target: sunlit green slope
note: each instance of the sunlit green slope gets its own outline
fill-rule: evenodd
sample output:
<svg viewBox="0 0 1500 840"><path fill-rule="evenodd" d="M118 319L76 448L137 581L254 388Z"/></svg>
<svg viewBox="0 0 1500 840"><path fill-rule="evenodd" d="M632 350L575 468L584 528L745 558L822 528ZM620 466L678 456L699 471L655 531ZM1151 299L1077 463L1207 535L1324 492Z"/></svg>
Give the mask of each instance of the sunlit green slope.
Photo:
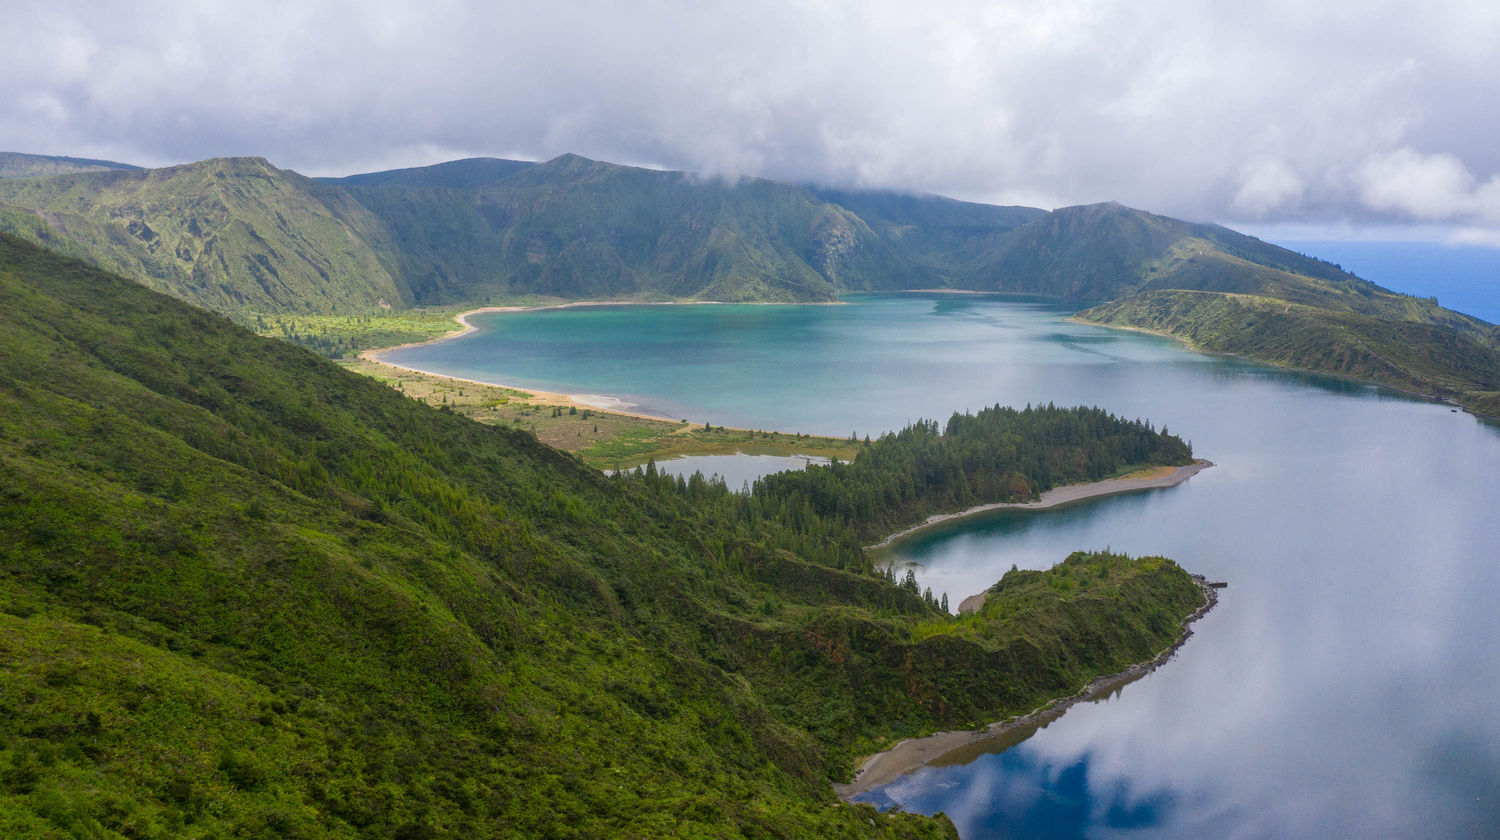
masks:
<svg viewBox="0 0 1500 840"><path fill-rule="evenodd" d="M0 181L0 230L90 262L202 307L236 315L257 312L366 312L385 304L399 309L412 303L410 294L396 267L387 232L381 222L343 192L273 166L258 157L213 160L156 170L91 172Z"/></svg>

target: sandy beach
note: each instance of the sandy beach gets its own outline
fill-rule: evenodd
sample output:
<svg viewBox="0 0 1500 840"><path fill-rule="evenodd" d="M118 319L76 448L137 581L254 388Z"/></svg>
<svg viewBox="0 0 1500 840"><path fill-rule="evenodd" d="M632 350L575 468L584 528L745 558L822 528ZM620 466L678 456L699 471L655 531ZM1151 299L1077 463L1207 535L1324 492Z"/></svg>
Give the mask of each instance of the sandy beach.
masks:
<svg viewBox="0 0 1500 840"><path fill-rule="evenodd" d="M453 317L461 329L432 339L365 351L359 354L361 360L387 367L448 380L509 389L526 393L538 404L586 408L650 420L677 422L681 419L630 411L632 404L609 395L573 394L545 391L517 384L460 377L421 368L393 363L383 358L385 354L406 348L429 345L463 337L479 329L469 320L471 316L490 313L552 310L588 306L625 305L687 305L716 303L712 301L663 302L642 303L629 301L579 301L558 304L534 306L506 306L484 307L459 313Z"/></svg>
<svg viewBox="0 0 1500 840"><path fill-rule="evenodd" d="M359 358L370 363L438 378L521 391L532 396L534 402L546 405L574 406L650 420L677 422L683 419L630 411L632 404L610 395L590 394L570 394L538 390L527 386L508 383L459 377L424 369L393 363L382 358L385 354L410 347L423 346L465 337L478 329L470 320L471 316L492 313L543 311L595 306L674 306L723 305L728 302L706 300L666 301L591 300L531 306L499 306L483 307L456 314L453 319L462 329L430 339L360 352ZM826 303L794 303L760 302L747 305L838 305L842 302Z"/></svg>
<svg viewBox="0 0 1500 840"><path fill-rule="evenodd" d="M1097 482L1060 486L1047 491L1036 501L1017 503L998 503L976 506L957 513L933 515L916 526L894 533L877 544L866 547L870 550L885 548L913 534L946 522L998 510L1044 510L1094 498L1156 488L1170 487L1181 483L1214 464L1210 461L1199 459L1188 465L1174 468L1164 468L1159 472L1144 476L1116 478Z"/></svg>
<svg viewBox="0 0 1500 840"><path fill-rule="evenodd" d="M833 785L839 796L847 800L854 796L890 782L926 766L941 763L953 763L1014 745L1036 728L1058 718L1070 705L1105 695L1147 674L1168 660L1192 636L1191 625L1214 607L1218 600L1218 591L1201 578L1195 577L1206 597L1205 604L1183 621L1183 634L1178 640L1150 660L1132 665L1118 673L1097 678L1076 694L1053 700L1024 715L993 723L981 729L939 732L929 736L900 741L890 749L869 757L862 763L850 783ZM943 762L950 756L956 761Z"/></svg>

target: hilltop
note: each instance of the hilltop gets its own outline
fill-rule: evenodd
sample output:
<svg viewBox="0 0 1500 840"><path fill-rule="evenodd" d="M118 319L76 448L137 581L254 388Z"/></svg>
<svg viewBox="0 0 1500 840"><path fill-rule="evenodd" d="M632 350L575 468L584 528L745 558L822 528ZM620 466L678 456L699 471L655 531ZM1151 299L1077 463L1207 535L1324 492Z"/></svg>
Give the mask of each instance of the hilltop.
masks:
<svg viewBox="0 0 1500 840"><path fill-rule="evenodd" d="M390 234L376 217L341 191L275 167L260 158L226 158L161 169L88 172L0 181L0 228L69 256L76 256L197 305L231 315L265 312L327 313L341 311L373 311L384 305L405 308L413 302L409 290L394 269L395 255L388 245Z"/></svg>
<svg viewBox="0 0 1500 840"><path fill-rule="evenodd" d="M141 168L134 165L104 160L7 152L0 152L0 179L35 177L82 172L136 170Z"/></svg>

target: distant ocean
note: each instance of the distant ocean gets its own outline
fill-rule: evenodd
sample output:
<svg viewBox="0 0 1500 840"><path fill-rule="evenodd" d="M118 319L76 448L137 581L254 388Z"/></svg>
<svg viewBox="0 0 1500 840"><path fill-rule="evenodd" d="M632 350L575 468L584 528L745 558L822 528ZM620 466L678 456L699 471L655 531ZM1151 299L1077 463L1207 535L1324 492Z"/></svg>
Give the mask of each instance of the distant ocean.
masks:
<svg viewBox="0 0 1500 840"><path fill-rule="evenodd" d="M1288 240L1275 243L1283 247L1338 264L1345 270L1392 290L1422 297L1436 296L1442 306L1500 324L1500 249L1480 246L1456 246L1419 242L1333 241Z"/></svg>

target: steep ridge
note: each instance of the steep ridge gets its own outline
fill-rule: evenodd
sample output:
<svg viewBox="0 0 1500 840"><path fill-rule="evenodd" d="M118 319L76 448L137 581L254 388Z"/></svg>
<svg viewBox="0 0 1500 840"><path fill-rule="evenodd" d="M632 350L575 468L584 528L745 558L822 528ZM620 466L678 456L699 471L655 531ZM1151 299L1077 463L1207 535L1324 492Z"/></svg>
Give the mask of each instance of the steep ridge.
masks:
<svg viewBox="0 0 1500 840"><path fill-rule="evenodd" d="M1281 336L1276 343L1322 342L1321 350L1265 355L1268 343L1219 325L1212 347L1275 363L1330 370L1391 385L1399 379L1439 394L1487 393L1483 382L1456 368L1436 377L1445 329L1492 349L1500 346L1497 327L1424 298L1394 293L1333 266L1215 225L1186 222L1109 203L1043 211L877 191L815 189L757 179L729 181L564 156L540 164L482 158L315 182L256 159L216 160L159 170L91 172L0 180L0 228L251 324L260 313L365 315L380 307L479 305L498 301L699 299L733 301L829 301L846 292L947 288L1043 296L1083 306L1174 290L1239 295L1309 307L1295 319L1269 321L1307 334ZM1420 368L1374 378L1358 372L1379 366L1317 363L1344 353L1335 337L1347 314L1441 330L1401 330L1406 339L1427 343L1415 354L1382 353L1383 358L1429 358ZM1163 297L1111 310L1108 323L1180 334L1155 314ZM1177 312L1208 299L1182 295L1171 307ZM1486 413L1493 400L1469 396L1463 404ZM1216 305L1190 320L1201 322L1228 311Z"/></svg>
<svg viewBox="0 0 1500 840"><path fill-rule="evenodd" d="M123 170L136 170L141 168L134 165L104 160L7 152L0 152L0 179L35 177L81 172Z"/></svg>
<svg viewBox="0 0 1500 840"><path fill-rule="evenodd" d="M489 186L518 171L533 166L532 162L490 158L468 158L422 167L415 167L338 177L326 177L314 179L323 183L344 187L393 187L471 190Z"/></svg>
<svg viewBox="0 0 1500 840"><path fill-rule="evenodd" d="M484 300L486 296L535 294L561 298L693 298L735 301L822 301L843 291L900 288L909 275L923 273L877 238L858 216L799 187L757 179L731 182L588 160L573 154L519 168L489 183L446 178L446 171L415 172L401 178L361 176L365 181L340 183L393 229L403 252L403 265L419 301L429 303Z"/></svg>
<svg viewBox="0 0 1500 840"><path fill-rule="evenodd" d="M1072 301L1097 303L1119 299L1142 291L1176 289L1259 295L1335 310L1422 323L1441 324L1480 336L1491 327L1483 321L1444 309L1431 300L1394 293L1328 264L1216 225L1190 223L1110 203L1063 208L1019 228L961 272L954 283L963 288L1050 295Z"/></svg>
<svg viewBox="0 0 1500 840"><path fill-rule="evenodd" d="M84 264L0 235L0 599L0 832L10 836L168 837L233 835L299 837L543 836L953 837L946 821L838 805L828 785L860 750L899 735L991 720L1160 649L1202 599L1183 570L1160 558L1080 557L1038 578L1038 632L951 620L913 590L866 571L841 571L829 562L817 513L787 507L788 519L759 516L753 503L716 485L654 476L607 478L517 431L485 426L414 402L285 343L257 338L220 318ZM1059 424L1076 436L1092 418L1123 433L1121 453L1182 443L1087 409L988 415ZM1049 457L1078 466L1070 448Z"/></svg>
<svg viewBox="0 0 1500 840"><path fill-rule="evenodd" d="M213 159L167 169L95 172L0 181L0 230L94 263L186 301L232 315L254 312L322 313L372 310L382 304L400 308L411 304L411 296L396 270L389 234L382 223L342 191L274 167L261 158Z"/></svg>
<svg viewBox="0 0 1500 840"><path fill-rule="evenodd" d="M894 250L934 273L908 278L901 286L916 289L922 283L945 284L956 269L974 260L1011 231L1048 215L1047 211L1022 206L998 206L960 201L936 195L915 195L882 190L859 190L812 188L817 197L855 213Z"/></svg>

